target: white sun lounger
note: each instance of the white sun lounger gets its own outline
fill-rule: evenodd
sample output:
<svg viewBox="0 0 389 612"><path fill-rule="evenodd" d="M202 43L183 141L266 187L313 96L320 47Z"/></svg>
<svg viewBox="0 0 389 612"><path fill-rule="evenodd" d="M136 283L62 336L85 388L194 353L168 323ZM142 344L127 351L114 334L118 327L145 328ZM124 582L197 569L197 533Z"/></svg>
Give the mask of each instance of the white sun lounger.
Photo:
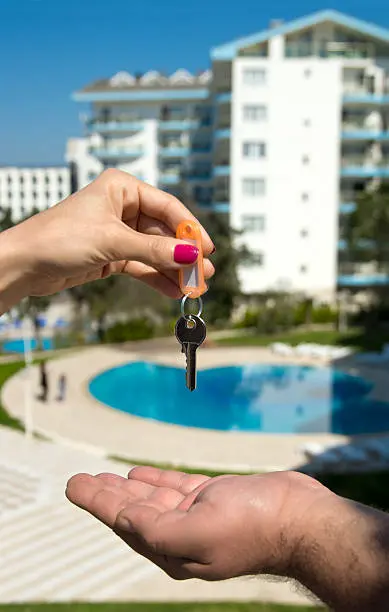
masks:
<svg viewBox="0 0 389 612"><path fill-rule="evenodd" d="M292 356L296 353L293 347L287 344L283 343L273 343L273 344L269 346L273 353L282 356Z"/></svg>

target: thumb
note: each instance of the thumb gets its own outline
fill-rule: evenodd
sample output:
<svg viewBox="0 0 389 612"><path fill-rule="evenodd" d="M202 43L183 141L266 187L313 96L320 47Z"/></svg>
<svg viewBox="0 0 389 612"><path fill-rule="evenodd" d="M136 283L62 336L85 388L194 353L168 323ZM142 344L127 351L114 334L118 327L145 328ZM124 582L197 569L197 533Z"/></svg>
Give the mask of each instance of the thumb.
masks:
<svg viewBox="0 0 389 612"><path fill-rule="evenodd" d="M192 265L197 259L199 252L197 247L180 240L168 237L143 234L128 228L123 228L123 231L119 232L115 246L115 257L119 260L129 260L138 261L155 268L178 269L184 265Z"/></svg>

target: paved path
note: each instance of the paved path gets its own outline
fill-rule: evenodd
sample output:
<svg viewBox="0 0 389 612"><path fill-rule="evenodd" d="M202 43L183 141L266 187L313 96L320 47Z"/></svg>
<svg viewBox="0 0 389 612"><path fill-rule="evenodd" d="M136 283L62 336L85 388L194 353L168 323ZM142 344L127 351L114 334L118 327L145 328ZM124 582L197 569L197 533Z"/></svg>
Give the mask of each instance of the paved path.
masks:
<svg viewBox="0 0 389 612"><path fill-rule="evenodd" d="M95 473L105 471L126 474L126 467L95 455L60 445L36 440L28 441L18 432L0 427L0 603L44 601L122 601L247 600L306 602L288 584L267 582L263 579L242 579L220 583L206 583L195 581L176 583L146 560L132 552L108 529L80 510L72 506L64 497L65 484L69 476L80 471Z"/></svg>

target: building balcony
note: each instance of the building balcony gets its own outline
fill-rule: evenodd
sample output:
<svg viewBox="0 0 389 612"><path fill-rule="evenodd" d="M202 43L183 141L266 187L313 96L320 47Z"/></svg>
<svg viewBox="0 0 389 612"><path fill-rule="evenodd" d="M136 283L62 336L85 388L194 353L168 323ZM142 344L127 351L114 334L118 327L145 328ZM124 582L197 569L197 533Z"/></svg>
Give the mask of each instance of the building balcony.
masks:
<svg viewBox="0 0 389 612"><path fill-rule="evenodd" d="M334 58L357 59L367 59L375 57L375 52L374 45L367 43L341 42L331 41L322 43L314 41L312 42L297 41L295 42L287 42L285 48L285 57L290 58L317 57L327 59Z"/></svg>
<svg viewBox="0 0 389 612"><path fill-rule="evenodd" d="M212 146L210 144L204 145L199 145L193 144L190 151L191 154L210 154L212 150Z"/></svg>
<svg viewBox="0 0 389 612"><path fill-rule="evenodd" d="M346 200L345 201L341 201L339 208L340 213L343 214L350 214L355 210L356 206L355 202Z"/></svg>
<svg viewBox="0 0 389 612"><path fill-rule="evenodd" d="M137 132L143 130L144 124L140 121L125 121L115 120L104 122L106 121L101 121L97 120L90 120L86 125L89 132L107 133L122 132Z"/></svg>
<svg viewBox="0 0 389 612"><path fill-rule="evenodd" d="M229 176L230 174L230 165L228 164L222 164L218 165L216 164L213 169L213 175L217 177L222 176Z"/></svg>
<svg viewBox="0 0 389 612"><path fill-rule="evenodd" d="M338 286L342 287L359 288L364 288L389 285L389 266L377 266L371 263L365 264L341 264L339 267L338 282Z"/></svg>
<svg viewBox="0 0 389 612"><path fill-rule="evenodd" d="M213 201L211 207L211 208L214 212L223 213L228 213L230 209L230 205L229 201Z"/></svg>
<svg viewBox="0 0 389 612"><path fill-rule="evenodd" d="M218 104L229 103L230 103L232 99L232 95L231 91L226 92L218 93L215 96L216 101Z"/></svg>
<svg viewBox="0 0 389 612"><path fill-rule="evenodd" d="M188 147L176 146L169 146L165 147L160 147L159 151L159 155L164 158L179 158L188 155L190 151Z"/></svg>
<svg viewBox="0 0 389 612"><path fill-rule="evenodd" d="M178 184L181 180L180 172L171 172L165 171L165 172L162 170L159 176L158 182L160 186L167 185L174 185Z"/></svg>
<svg viewBox="0 0 389 612"><path fill-rule="evenodd" d="M102 146L98 147L89 147L89 153L94 156L101 160L126 160L135 159L141 157L144 153L143 147L130 146L126 147L105 147Z"/></svg>
<svg viewBox="0 0 389 612"><path fill-rule="evenodd" d="M365 124L361 123L350 123L342 125L342 140L349 140L388 141L389 139L389 132L378 128L368 128Z"/></svg>
<svg viewBox="0 0 389 612"><path fill-rule="evenodd" d="M372 160L366 157L347 157L342 159L341 177L358 178L389 178L389 159L384 159L380 161Z"/></svg>
<svg viewBox="0 0 389 612"><path fill-rule="evenodd" d="M174 119L160 120L158 126L160 131L184 131L197 128L199 124L198 120L187 118L180 119Z"/></svg>
<svg viewBox="0 0 389 612"><path fill-rule="evenodd" d="M225 139L230 139L231 135L231 130L228 126L228 128L217 129L215 132L215 137L220 140Z"/></svg>
<svg viewBox="0 0 389 612"><path fill-rule="evenodd" d="M210 170L192 169L187 169L183 174L183 178L186 180L190 182L203 182L211 180L212 176L211 172Z"/></svg>
<svg viewBox="0 0 389 612"><path fill-rule="evenodd" d="M389 105L389 92L385 92L380 94L369 91L368 89L355 87L349 87L348 88L346 84L345 89L343 96L343 104L370 105Z"/></svg>

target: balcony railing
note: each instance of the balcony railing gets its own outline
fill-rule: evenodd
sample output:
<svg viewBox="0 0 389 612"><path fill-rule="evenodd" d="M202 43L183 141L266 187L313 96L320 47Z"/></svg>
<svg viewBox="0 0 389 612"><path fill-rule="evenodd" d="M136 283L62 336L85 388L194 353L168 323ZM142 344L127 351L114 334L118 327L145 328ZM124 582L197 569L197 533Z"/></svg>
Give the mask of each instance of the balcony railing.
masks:
<svg viewBox="0 0 389 612"><path fill-rule="evenodd" d="M93 146L89 148L89 153L101 159L127 159L141 157L144 153L143 147L129 146L124 147L104 146Z"/></svg>
<svg viewBox="0 0 389 612"><path fill-rule="evenodd" d="M188 169L184 171L182 176L187 180L196 182L197 181L206 181L210 180L212 175L210 169L203 168L195 168L191 169Z"/></svg>
<svg viewBox="0 0 389 612"><path fill-rule="evenodd" d="M214 167L213 172L214 176L229 176L230 172L230 165L228 164L220 164L216 163Z"/></svg>
<svg viewBox="0 0 389 612"><path fill-rule="evenodd" d="M112 119L108 121L104 120L92 119L86 123L89 132L99 132L103 133L125 131L132 132L141 131L144 127L143 121L129 119L125 121L125 120Z"/></svg>
<svg viewBox="0 0 389 612"><path fill-rule="evenodd" d="M169 146L164 146L160 147L159 151L159 155L163 157L179 157L186 156L189 152L190 151L188 147L185 147L177 145L171 145Z"/></svg>
<svg viewBox="0 0 389 612"><path fill-rule="evenodd" d="M359 263L343 263L339 265L338 276L338 284L342 286L359 287L364 287L381 285L385 285L389 284L389 265L379 265L372 263L361 264Z"/></svg>
<svg viewBox="0 0 389 612"><path fill-rule="evenodd" d="M369 43L326 42L328 43L296 41L297 42L287 42L285 48L285 54L287 58L302 57L342 58L355 59L375 58L375 46Z"/></svg>

